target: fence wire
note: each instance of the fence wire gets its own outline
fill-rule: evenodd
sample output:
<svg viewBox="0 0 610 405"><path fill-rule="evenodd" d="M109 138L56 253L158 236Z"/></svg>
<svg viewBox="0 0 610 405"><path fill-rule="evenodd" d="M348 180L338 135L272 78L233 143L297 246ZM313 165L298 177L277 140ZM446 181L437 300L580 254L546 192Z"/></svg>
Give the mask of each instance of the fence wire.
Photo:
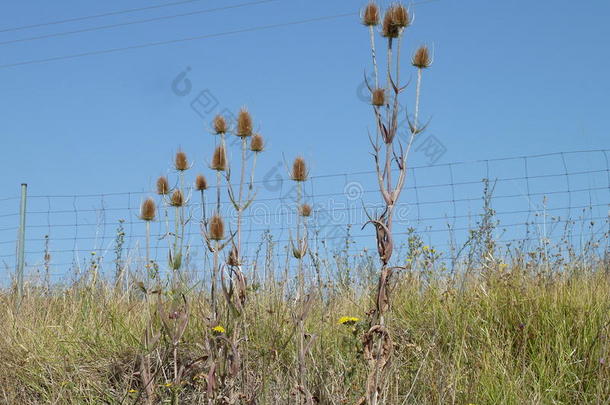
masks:
<svg viewBox="0 0 610 405"><path fill-rule="evenodd" d="M594 238L605 241L600 248L608 252L610 185L609 150L588 150L412 167L408 173L407 184L395 212L394 236L398 244L404 243L412 228L430 245L443 252L444 259L456 259L453 247L465 242L481 220L486 178L491 205L498 223L493 235L498 241L534 245L569 238L570 243L579 246ZM116 268L127 265L136 268L142 264L145 227L139 217L140 203L148 196L156 197L158 205L157 219L152 227L152 256L162 267L167 261L173 215L152 190L90 194L40 195L30 189L26 226L26 279L46 274L54 281L61 281L82 271L95 261L109 276ZM362 171L311 176L305 186L305 201L313 206L313 216L308 220L309 238L314 249L358 255L365 248L375 247L373 228L360 229L367 219L365 212L379 212L381 204L374 171ZM273 258L280 263L285 262L289 243L296 223L295 189L289 177L279 171L264 174L254 184L258 191L256 200L244 215L243 247L246 263L267 257L264 251L272 239L274 245ZM0 277L4 284L13 276L16 259L16 238L19 220L19 197L0 197L0 264L5 268ZM198 193L192 192L188 205L184 243L188 248L188 263L193 273L205 273L208 257L201 233L202 205ZM224 187L221 191L221 211L231 229L235 229L235 218ZM214 186L206 190L208 202L217 194Z"/></svg>

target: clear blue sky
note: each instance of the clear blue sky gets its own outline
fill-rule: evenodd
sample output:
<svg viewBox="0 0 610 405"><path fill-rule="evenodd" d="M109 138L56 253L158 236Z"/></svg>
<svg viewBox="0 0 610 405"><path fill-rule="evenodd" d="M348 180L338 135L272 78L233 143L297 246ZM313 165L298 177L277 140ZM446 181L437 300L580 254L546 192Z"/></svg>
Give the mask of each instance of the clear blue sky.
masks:
<svg viewBox="0 0 610 405"><path fill-rule="evenodd" d="M28 182L33 193L79 193L142 190L169 165L172 153L181 145L202 168L211 153L213 138L203 130L209 120L198 117L189 104L204 89L209 89L222 107L234 110L246 104L269 142L268 162L302 153L312 162L314 174L371 169L366 131L372 124L369 108L355 95L365 68L369 68L368 33L354 16L105 54L8 67L17 63L263 26L357 11L365 1L282 0L208 13L29 41L9 41L185 13L248 2L202 0L173 6L19 30L5 31L17 27L169 3L161 1L35 1L3 3L0 16L0 72L2 84L0 129L2 173L0 180L0 196L17 195L19 182ZM414 6L417 19L406 35L407 53L423 42L434 47L435 61L423 80L422 115L433 118L429 130L447 147L443 162L568 150L608 147L610 78L609 24L610 4L605 1L515 1L507 2L438 0ZM174 78L188 67L192 90L188 96L179 97L170 89Z"/></svg>

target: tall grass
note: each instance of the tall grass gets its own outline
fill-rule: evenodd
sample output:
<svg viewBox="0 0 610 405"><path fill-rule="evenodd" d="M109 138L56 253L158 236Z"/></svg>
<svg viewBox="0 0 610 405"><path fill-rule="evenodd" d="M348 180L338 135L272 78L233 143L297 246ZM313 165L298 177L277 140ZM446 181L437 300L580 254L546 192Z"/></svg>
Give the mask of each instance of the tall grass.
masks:
<svg viewBox="0 0 610 405"><path fill-rule="evenodd" d="M500 266L491 273L472 272L452 277L434 277L426 281L414 270L399 279L393 294L393 305L385 323L393 337L394 353L382 394L388 404L600 403L610 398L610 267L601 260L590 266L572 263L549 277L536 266ZM14 295L8 291L0 294L0 322L3 326L0 343L0 402L8 403L36 404L133 403L143 399L140 372L141 335L148 323L148 305L140 292L122 293L111 285L100 283L94 286L77 285L50 295L30 287L18 313L14 312ZM341 284L328 279L324 296L314 295L304 329L318 337L318 342L309 349L306 385L318 403L355 403L362 397L368 374L363 358L361 339L367 327L362 321L338 322L340 315L364 319L374 300L375 285L364 283ZM293 393L298 347L291 315L299 303L285 297L281 280L275 280L264 288L253 292L241 318L247 324L248 337L240 346L250 385L248 395L250 403L294 403ZM212 330L206 320L211 314L206 292L193 290L187 298L190 303L189 322L176 352L178 365L188 369L177 388L173 385L172 344L160 344L160 351L150 359L158 373L153 389L159 403L175 396L183 403L247 403L243 398L208 399L207 373L197 360L210 355L214 347L204 344L222 339L222 334Z"/></svg>

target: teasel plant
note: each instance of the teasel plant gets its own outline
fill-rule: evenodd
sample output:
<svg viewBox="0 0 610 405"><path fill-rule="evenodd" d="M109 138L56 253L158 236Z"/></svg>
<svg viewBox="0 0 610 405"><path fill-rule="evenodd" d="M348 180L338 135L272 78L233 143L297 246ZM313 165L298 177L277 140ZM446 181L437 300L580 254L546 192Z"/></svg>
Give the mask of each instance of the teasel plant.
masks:
<svg viewBox="0 0 610 405"><path fill-rule="evenodd" d="M153 198L148 198L142 202L140 213L140 218L145 221L146 231L146 242L145 250L146 248L145 271L149 278L154 278L153 265L150 258L150 226L151 222L155 220L157 208Z"/></svg>
<svg viewBox="0 0 610 405"><path fill-rule="evenodd" d="M248 285L244 267L242 240L243 215L255 198L254 180L258 155L264 151L264 140L261 134L254 132L253 118L246 108L242 108L239 112L233 133L239 140L241 158L239 163L240 173L237 184L233 186L231 164L227 165L225 173L225 180L228 193L228 197L237 219L235 235L231 242L231 247L226 261L226 265L220 273L222 290L227 306L227 320L230 331L227 337L233 352L239 354L239 363L232 359L225 359L233 364L232 368L239 371L240 377L240 383L227 384L226 389L232 388L232 395L242 394L247 396L248 388L251 384L243 366L246 360L240 352L241 343L247 341L248 331L247 333L248 321L244 316L246 309Z"/></svg>
<svg viewBox="0 0 610 405"><path fill-rule="evenodd" d="M404 5L396 3L387 8L383 14L375 2L371 2L366 5L361 14L362 22L369 29L373 71L373 83L365 76L365 81L371 96L371 103L375 120L375 138L369 134L380 194L385 207L381 214L370 214L364 207L368 220L362 227L372 223L376 232L377 248L381 266L376 292L375 306L370 313L369 322L369 330L363 335L364 356L368 363L369 371L365 395L360 402L375 405L380 403L393 346L391 336L385 325L385 315L390 307L390 286L393 273L404 268L390 265L394 246L392 234L393 214L406 181L408 157L414 141L425 129L427 125L419 125L420 100L423 71L433 64L428 47L422 46L413 55L411 63L417 70L417 77L414 114L412 120L407 114L408 130L406 148L399 139L399 97L408 87L401 84L401 50L405 31L412 21L409 11ZM377 29L387 43L385 82L383 86L376 52L375 33ZM393 170L397 170L397 179L394 181L392 176Z"/></svg>
<svg viewBox="0 0 610 405"><path fill-rule="evenodd" d="M170 249L169 260L171 269L174 271L173 276L174 281L176 281L176 273L181 269L183 258L183 249L184 233L188 220L185 215L185 208L188 202L189 198L186 194L185 183L185 173L190 167L187 156L183 151L180 150L175 154L174 167L178 175L178 187L172 191L169 201L169 205L173 207L175 211L174 224L174 230L173 234L174 238L173 249Z"/></svg>
<svg viewBox="0 0 610 405"><path fill-rule="evenodd" d="M306 332L305 323L313 303L313 292L306 290L304 268L304 260L308 252L307 218L311 215L311 206L305 203L303 186L310 176L305 160L301 157L296 157L289 172L291 180L295 182L296 196L296 241L290 235L290 246L293 256L297 261L297 293L295 301L295 309L293 315L293 319L296 325L297 336L296 371L297 379L293 393L298 404L315 404L314 397L308 387L307 380L307 358L316 337Z"/></svg>

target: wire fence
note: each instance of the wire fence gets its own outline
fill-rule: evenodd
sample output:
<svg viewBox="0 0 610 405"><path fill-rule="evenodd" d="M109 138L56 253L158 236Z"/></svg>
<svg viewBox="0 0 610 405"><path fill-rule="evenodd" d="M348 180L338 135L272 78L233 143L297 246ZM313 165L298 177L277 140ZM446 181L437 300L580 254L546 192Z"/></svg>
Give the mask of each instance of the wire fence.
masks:
<svg viewBox="0 0 610 405"><path fill-rule="evenodd" d="M600 248L608 252L610 185L609 150L587 150L465 162L456 162L414 167L409 170L407 184L395 213L394 233L397 244L404 243L411 228L444 255L444 259L456 259L453 247L464 242L481 219L485 182L487 178L491 204L498 222L494 237L504 243L519 243L525 247L567 238L577 248L593 238L603 241ZM88 194L39 195L31 189L27 201L25 256L26 260L26 279L46 275L54 282L61 282L82 272L93 262L111 276L115 269L128 265L134 268L143 265L145 228L139 217L140 204L146 196L156 196L153 190ZM311 248L329 253L340 251L349 255L375 246L373 228L360 229L367 219L366 213L381 209L375 174L371 171L311 176L305 187L305 201L314 207L308 226ZM275 260L285 260L292 233L296 225L295 187L279 164L253 183L258 191L256 200L244 215L243 252L246 263L255 261L270 244L274 245L273 253ZM16 237L19 226L19 196L0 198L0 264L5 268L0 276L5 285L13 276L16 263ZM200 230L203 206L198 192L189 192L184 243L187 247L186 264L195 272L205 273L209 258ZM167 261L173 215L157 197L159 213L152 229L152 258L163 267ZM225 191L221 189L221 211L231 229L235 230L235 218ZM217 192L212 186L207 192L209 198Z"/></svg>

